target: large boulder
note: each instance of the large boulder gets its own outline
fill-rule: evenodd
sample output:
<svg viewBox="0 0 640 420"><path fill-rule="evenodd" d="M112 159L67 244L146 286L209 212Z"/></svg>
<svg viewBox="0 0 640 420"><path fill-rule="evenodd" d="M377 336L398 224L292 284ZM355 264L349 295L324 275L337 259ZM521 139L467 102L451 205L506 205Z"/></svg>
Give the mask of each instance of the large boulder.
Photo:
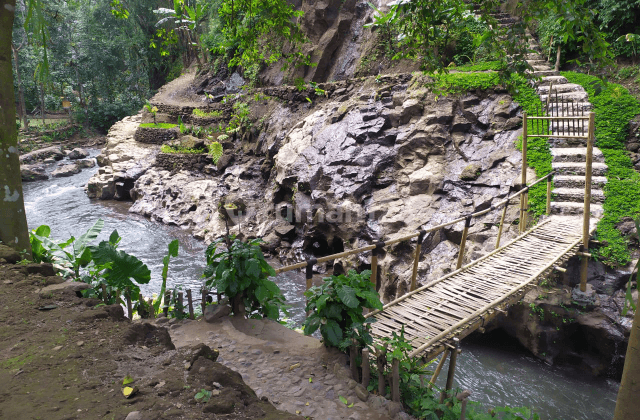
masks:
<svg viewBox="0 0 640 420"><path fill-rule="evenodd" d="M58 168L51 173L52 177L68 177L81 172L81 169L79 165L75 164L71 164L67 165L64 165Z"/></svg>
<svg viewBox="0 0 640 420"><path fill-rule="evenodd" d="M27 182L41 180L45 180L49 178L45 171L44 167L37 165L21 165L21 177L23 182Z"/></svg>
<svg viewBox="0 0 640 420"><path fill-rule="evenodd" d="M23 259L21 257L20 255L17 251L10 247L2 244L0 244L0 259L3 259L8 262L13 264Z"/></svg>
<svg viewBox="0 0 640 420"><path fill-rule="evenodd" d="M67 155L68 158L72 160L83 159L89 156L89 152L81 148L74 148L74 149L70 151Z"/></svg>

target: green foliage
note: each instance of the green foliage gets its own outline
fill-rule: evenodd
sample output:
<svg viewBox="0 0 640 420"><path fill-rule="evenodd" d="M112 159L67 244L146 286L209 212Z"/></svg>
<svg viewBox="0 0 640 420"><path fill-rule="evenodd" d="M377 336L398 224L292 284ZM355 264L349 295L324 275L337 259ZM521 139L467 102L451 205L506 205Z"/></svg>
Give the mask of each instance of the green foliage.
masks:
<svg viewBox="0 0 640 420"><path fill-rule="evenodd" d="M310 57L302 52L302 45L309 41L300 28L299 20L303 15L302 11L294 9L290 3L285 0L222 0L218 12L220 20L219 31L221 35L221 39L214 49L217 54L230 56L229 67L241 66L246 69L256 66L269 65L281 61L283 69L292 64L299 64L310 65Z"/></svg>
<svg viewBox="0 0 640 420"><path fill-rule="evenodd" d="M597 227L597 238L607 245L591 251L599 258L610 265L624 265L630 261L630 255L627 243L615 226L623 216L636 217L640 212L640 175L634 169L625 147L629 123L634 116L640 113L640 103L622 86L612 83L603 83L596 77L572 72L561 73L572 83L577 83L584 87L594 108L596 131L596 145L603 153L608 168L607 183L604 189L605 200L603 204L604 214Z"/></svg>
<svg viewBox="0 0 640 420"><path fill-rule="evenodd" d="M92 106L88 108L86 115L86 119L91 126L102 132L106 133L113 124L127 116L135 114L142 104L141 100L135 98L122 97L112 100L98 99L92 103ZM78 110L73 117L80 121L85 121L85 112Z"/></svg>
<svg viewBox="0 0 640 420"><path fill-rule="evenodd" d="M168 247L168 251L167 255L163 259L163 263L162 278L163 280L158 298L156 300L153 304L154 313L158 313L162 299L164 298L166 287L168 272L168 268L171 257L177 257L179 248L179 241L176 239L169 243ZM166 302L167 306L170 303Z"/></svg>
<svg viewBox="0 0 640 420"><path fill-rule="evenodd" d="M174 154L201 154L205 152L205 150L203 149L197 149L187 148L179 146L172 146L165 144L161 146L161 152L163 153Z"/></svg>
<svg viewBox="0 0 640 420"><path fill-rule="evenodd" d="M366 270L359 274L355 270L351 270L345 275L333 276L323 279L322 286L313 286L304 293L308 300L306 310L311 313L303 323L305 335L310 335L319 328L324 340L325 345L344 349L352 345L355 338L361 345L367 345L371 343L372 339L366 328L367 324L373 322L373 318L365 318L362 312L364 308L373 309L382 309L382 304L376 291L370 280L371 271Z"/></svg>
<svg viewBox="0 0 640 420"><path fill-rule="evenodd" d="M233 104L233 112L227 128L227 133L235 133L240 131L250 126L250 109L247 103L239 101Z"/></svg>
<svg viewBox="0 0 640 420"><path fill-rule="evenodd" d="M220 158L222 157L223 153L223 146L217 141L216 141L208 145L209 152L214 164L217 164Z"/></svg>
<svg viewBox="0 0 640 420"><path fill-rule="evenodd" d="M208 402L212 395L212 391L207 390L203 388L194 396L194 399L199 402L204 402L204 403Z"/></svg>
<svg viewBox="0 0 640 420"><path fill-rule="evenodd" d="M475 64L470 64L453 67L449 69L461 72L471 72L488 71L492 71L490 70L496 71L500 69L500 61L488 61L486 62L482 62Z"/></svg>
<svg viewBox="0 0 640 420"><path fill-rule="evenodd" d="M156 106L152 106L152 104L148 101L146 101L146 103L144 106L145 110L146 108L148 112L152 114L154 122L155 125L156 123L156 115L158 111L158 109Z"/></svg>
<svg viewBox="0 0 640 420"><path fill-rule="evenodd" d="M208 287L214 287L218 293L226 295L231 299L241 297L248 315L279 320L281 310L286 314L285 299L279 288L269 277L275 276L275 272L265 259L259 245L262 240L257 239L245 243L232 237L228 238L231 246L227 249L219 250L220 245L225 242L225 238L212 242L205 251L207 263L203 276L207 278L206 283Z"/></svg>
<svg viewBox="0 0 640 420"><path fill-rule="evenodd" d="M218 117L222 116L222 112L220 110L206 111L195 108L192 113L193 115L204 118L211 118Z"/></svg>
<svg viewBox="0 0 640 420"><path fill-rule="evenodd" d="M146 128L165 129L169 129L173 128L177 126L177 124L169 123L141 123L139 126L142 128Z"/></svg>

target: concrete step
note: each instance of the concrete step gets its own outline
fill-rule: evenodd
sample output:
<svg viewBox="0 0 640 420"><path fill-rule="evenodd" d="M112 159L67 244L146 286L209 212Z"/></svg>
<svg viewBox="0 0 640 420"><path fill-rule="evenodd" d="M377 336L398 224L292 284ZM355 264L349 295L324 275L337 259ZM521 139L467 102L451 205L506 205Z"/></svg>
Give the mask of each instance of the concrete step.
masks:
<svg viewBox="0 0 640 420"><path fill-rule="evenodd" d="M556 188L560 188L564 189L569 188L578 188L585 189L585 181L586 177L583 175L555 175L554 178L554 185ZM602 190L607 182L607 178L603 176L592 176L592 189Z"/></svg>
<svg viewBox="0 0 640 420"><path fill-rule="evenodd" d="M573 202L584 203L584 188L555 188L552 193L553 193L556 201L559 202ZM592 189L591 194L591 203L600 204L604 202L605 197L603 191L598 189Z"/></svg>
<svg viewBox="0 0 640 420"><path fill-rule="evenodd" d="M541 54L537 53L530 53L525 56L526 61L527 60L544 60L544 58Z"/></svg>
<svg viewBox="0 0 640 420"><path fill-rule="evenodd" d="M584 211L584 203L572 202L552 202L550 208L551 206L551 215L582 215ZM600 218L604 212L602 206L599 204L590 203L590 211L591 215Z"/></svg>
<svg viewBox="0 0 640 420"><path fill-rule="evenodd" d="M552 88L552 96L557 92L558 94L568 92L585 92L584 88L580 85L571 83L559 83L555 81ZM549 91L549 85L539 85L537 90L539 94L548 95Z"/></svg>
<svg viewBox="0 0 640 420"><path fill-rule="evenodd" d="M557 75L553 75L551 76L547 76L542 78L537 84L538 87L545 86L549 87L548 86L552 81L554 85L560 84L564 84L568 83L568 80L563 76Z"/></svg>
<svg viewBox="0 0 640 420"><path fill-rule="evenodd" d="M565 175L585 175L586 165L584 162L553 162L552 167L558 175L556 176ZM592 162L592 176L605 176L607 172L608 168L606 164L598 162Z"/></svg>
<svg viewBox="0 0 640 420"><path fill-rule="evenodd" d="M556 101L556 97L559 101L588 102L588 95L586 91L582 90L583 91L578 91L558 93L552 93L551 97L551 101L554 102ZM541 94L540 98L543 103L546 103L548 98L548 94Z"/></svg>
<svg viewBox="0 0 640 420"><path fill-rule="evenodd" d="M587 147L576 147L574 148L551 148L550 150L552 157L552 162L586 162ZM598 148L594 147L593 150L593 162L597 162L604 163L604 157L602 153Z"/></svg>
<svg viewBox="0 0 640 420"><path fill-rule="evenodd" d="M529 65L534 66L545 66L550 67L547 61L541 58L537 59L531 59L527 58L527 61Z"/></svg>

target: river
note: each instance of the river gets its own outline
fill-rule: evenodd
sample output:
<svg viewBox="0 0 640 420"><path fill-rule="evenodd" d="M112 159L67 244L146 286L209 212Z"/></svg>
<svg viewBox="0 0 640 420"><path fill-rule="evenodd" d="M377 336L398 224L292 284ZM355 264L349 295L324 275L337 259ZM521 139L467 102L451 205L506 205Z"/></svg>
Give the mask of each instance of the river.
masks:
<svg viewBox="0 0 640 420"><path fill-rule="evenodd" d="M463 352L458 358L456 374L456 386L473 391L472 398L488 407L503 405L532 407L544 420L610 420L613 416L617 391L619 384L612 380L594 378L572 368L549 366L532 356L514 340L499 333L491 333L462 341ZM128 212L130 203L124 202L89 200L83 191L84 186L98 168L92 168L67 178L56 178L24 184L25 205L29 227L33 229L42 224L50 225L53 238L62 240L81 235L101 217L106 223L99 240L106 240L113 230L117 229L122 239L120 248L136 256L148 266L152 273L151 283L140 287L144 297L158 292L161 284L162 258L166 255L169 242L177 238L180 242L179 256L170 261L168 287L179 286L197 291L202 283L201 275L205 264L204 257L205 245L191 236L189 232L174 226L168 226ZM276 280L292 307L290 311L292 320L299 324L304 317L303 309L305 281L303 273L285 273ZM98 150L91 150L92 156L97 156ZM53 170L57 164L52 164L48 169ZM445 381L443 373L439 381Z"/></svg>

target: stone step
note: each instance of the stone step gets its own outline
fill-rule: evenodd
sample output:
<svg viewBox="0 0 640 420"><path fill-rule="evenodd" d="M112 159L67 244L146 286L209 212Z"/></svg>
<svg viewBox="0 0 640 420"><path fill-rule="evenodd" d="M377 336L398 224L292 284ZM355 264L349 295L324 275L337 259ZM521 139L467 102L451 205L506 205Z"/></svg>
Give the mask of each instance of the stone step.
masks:
<svg viewBox="0 0 640 420"><path fill-rule="evenodd" d="M583 175L558 175L554 177L554 187L563 189L567 188L578 188L585 189L585 179L587 178ZM592 176L592 190L594 189L601 190L607 182L607 178L603 176Z"/></svg>
<svg viewBox="0 0 640 420"><path fill-rule="evenodd" d="M552 69L552 67L545 63L541 63L543 64L535 64L530 66L533 68L534 72L543 71L551 71Z"/></svg>
<svg viewBox="0 0 640 420"><path fill-rule="evenodd" d="M584 88L580 85L572 83L560 83L554 82L552 89L552 96L557 92L558 94L568 92L585 92ZM548 95L549 91L549 85L539 85L537 90L539 94Z"/></svg>
<svg viewBox="0 0 640 420"><path fill-rule="evenodd" d="M584 203L572 202L552 202L550 208L551 206L551 215L582 215L584 210ZM590 211L591 215L597 217L601 217L604 212L602 206L598 204L591 203L590 207Z"/></svg>
<svg viewBox="0 0 640 420"><path fill-rule="evenodd" d="M541 79L537 84L538 87L545 86L549 86L549 85L552 81L554 85L568 83L568 81L564 76L558 75L551 75L553 76L548 76L541 78Z"/></svg>
<svg viewBox="0 0 640 420"><path fill-rule="evenodd" d="M547 61L541 58L539 59L528 59L527 57L527 63L532 66L545 66L550 67Z"/></svg>
<svg viewBox="0 0 640 420"><path fill-rule="evenodd" d="M585 147L586 143L586 139L575 139L565 138L549 137L548 142L551 148L574 148Z"/></svg>
<svg viewBox="0 0 640 420"><path fill-rule="evenodd" d="M566 92L560 93L552 93L551 97L551 101L555 102L556 100L566 102L566 101L583 102L588 102L588 96L587 92L583 90L583 91ZM548 94L541 94L540 98L543 103L547 103Z"/></svg>
<svg viewBox="0 0 640 420"><path fill-rule="evenodd" d="M582 115L585 114L585 115L593 109L592 104L586 101L562 102L558 103L553 101L549 105L549 112L556 116L559 113L564 116Z"/></svg>
<svg viewBox="0 0 640 420"><path fill-rule="evenodd" d="M563 175L580 175L584 176L586 169L586 164L583 162L553 162L552 165L553 170L555 170L558 176ZM598 162L592 162L592 176L604 176L607 172L608 168L606 164Z"/></svg>
<svg viewBox="0 0 640 420"><path fill-rule="evenodd" d="M531 73L535 76L543 77L548 76L558 75L560 73L550 69L548 70L536 70Z"/></svg>
<svg viewBox="0 0 640 420"><path fill-rule="evenodd" d="M577 147L573 148L551 148L550 150L552 157L552 162L585 162L587 149L586 147ZM598 148L594 147L593 150L593 162L597 162L604 163L604 157L602 153Z"/></svg>
<svg viewBox="0 0 640 420"><path fill-rule="evenodd" d="M528 53L530 54L526 54L525 59L528 60L544 60L543 56L541 54L537 53Z"/></svg>
<svg viewBox="0 0 640 420"><path fill-rule="evenodd" d="M553 192L556 202L573 202L584 203L584 188L555 188ZM604 202L605 197L603 191L598 189L592 189L591 194L591 203L600 204Z"/></svg>

